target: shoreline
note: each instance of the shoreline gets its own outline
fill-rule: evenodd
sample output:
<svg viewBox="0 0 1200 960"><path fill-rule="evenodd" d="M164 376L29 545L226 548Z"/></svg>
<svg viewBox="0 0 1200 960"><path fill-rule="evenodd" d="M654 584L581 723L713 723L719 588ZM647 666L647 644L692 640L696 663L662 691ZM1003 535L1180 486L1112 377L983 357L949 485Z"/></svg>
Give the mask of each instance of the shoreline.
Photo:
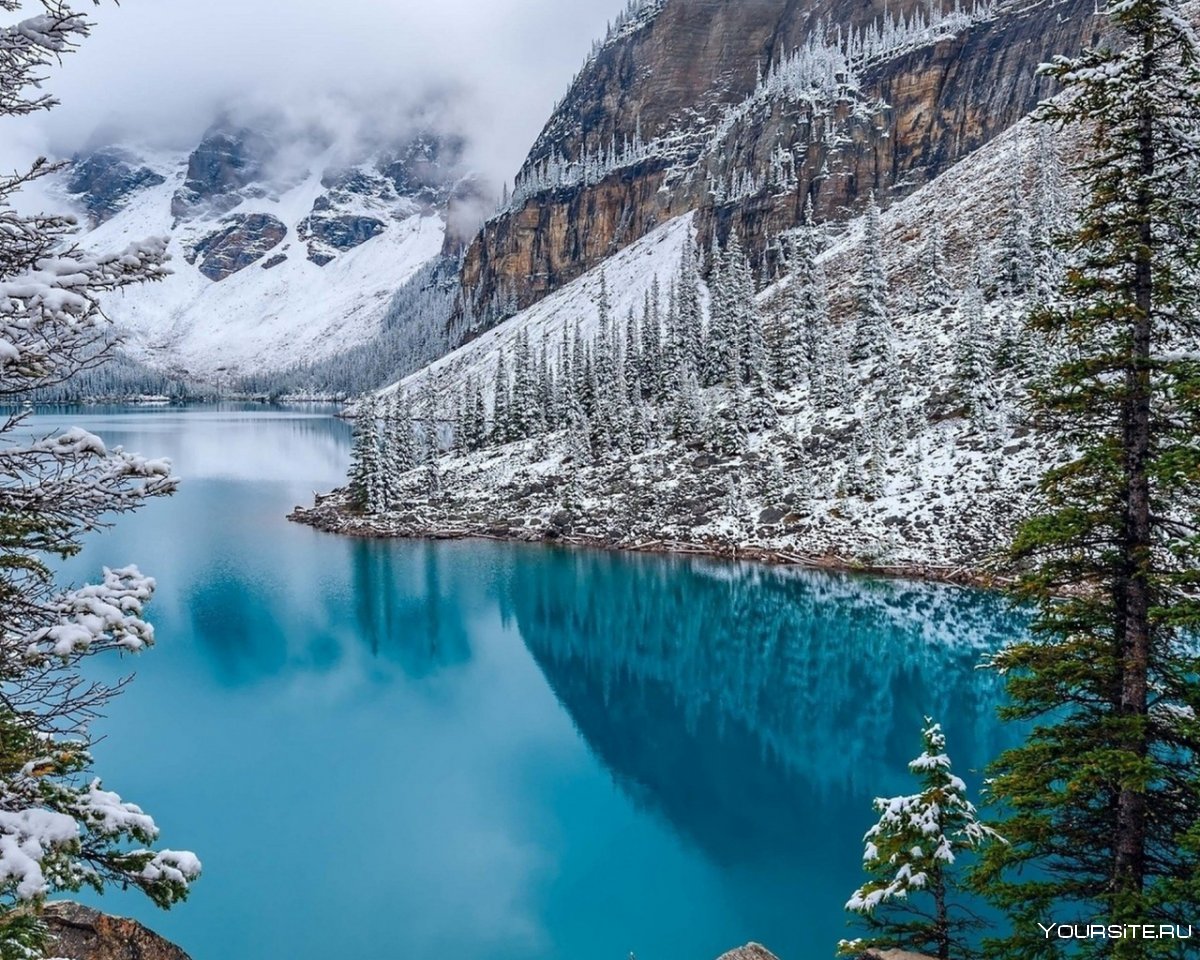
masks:
<svg viewBox="0 0 1200 960"><path fill-rule="evenodd" d="M696 542L660 539L625 542L604 537L560 532L545 528L526 531L526 536L509 528L503 533L494 528L444 529L419 523L380 525L372 515L347 513L340 505L344 490L318 496L316 503L309 507L297 505L285 518L289 521L311 527L322 532L364 540L421 540L429 542L475 540L598 550L621 553L702 557L731 562L747 561L766 565L896 579L904 579L991 590L1002 589L1010 583L1008 578L967 565L923 563L897 564L874 564L831 553L808 553L793 549L736 545L714 541Z"/></svg>

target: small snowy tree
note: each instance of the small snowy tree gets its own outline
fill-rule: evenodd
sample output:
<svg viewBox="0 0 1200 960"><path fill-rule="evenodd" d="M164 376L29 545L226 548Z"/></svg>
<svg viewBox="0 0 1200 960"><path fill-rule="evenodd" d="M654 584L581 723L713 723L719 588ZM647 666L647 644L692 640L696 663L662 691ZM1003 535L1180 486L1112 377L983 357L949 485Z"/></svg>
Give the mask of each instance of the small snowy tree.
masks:
<svg viewBox="0 0 1200 960"><path fill-rule="evenodd" d="M133 653L151 647L155 633L142 616L156 584L132 566L105 570L101 582L69 590L57 584L51 563L78 553L83 535L152 498L172 493L178 483L167 461L136 456L79 428L33 438L25 414L15 412L0 420L0 763L0 957L42 957L47 937L35 910L50 892L113 885L138 888L164 908L184 898L201 865L192 853L150 850L159 833L151 816L102 787L92 770L90 721L119 689L87 681L81 672L85 657L100 653ZM25 215L12 208L12 198L23 186L58 168L39 159L27 172L0 178L0 402L9 404L105 363L117 343L98 303L104 294L165 275L166 243L161 239L137 243L118 253L97 256L71 244L74 220L50 215ZM15 117L54 106L54 99L41 91L46 71L89 33L90 23L62 0L42 0L28 19L0 28L0 116ZM17 0L0 0L0 10L13 14L24 6Z"/></svg>
<svg viewBox="0 0 1200 960"><path fill-rule="evenodd" d="M852 895L845 908L860 917L870 930L869 937L839 943L839 953L856 954L867 948L912 950L929 954L941 960L963 960L976 952L964 936L980 922L960 901L959 856L979 848L986 842L1001 839L997 833L977 819L975 807L967 798L965 782L953 774L941 726L926 717L922 753L907 766L920 782L919 794L875 799L874 806L880 820L866 833L863 866L871 878Z"/></svg>
<svg viewBox="0 0 1200 960"><path fill-rule="evenodd" d="M872 192L865 218L864 237L861 270L855 287L857 310L850 359L855 362L880 362L887 358L891 342L891 326L888 288L880 221L880 209Z"/></svg>
<svg viewBox="0 0 1200 960"><path fill-rule="evenodd" d="M354 436L349 473L349 493L351 505L359 511L373 512L380 506L378 493L382 481L381 473L380 436L378 428L378 403L374 394L366 394L358 401L355 421Z"/></svg>
<svg viewBox="0 0 1200 960"><path fill-rule="evenodd" d="M943 232L940 224L935 223L931 229L922 256L922 278L919 296L919 306L921 310L932 311L947 305L951 299L951 287L946 264Z"/></svg>

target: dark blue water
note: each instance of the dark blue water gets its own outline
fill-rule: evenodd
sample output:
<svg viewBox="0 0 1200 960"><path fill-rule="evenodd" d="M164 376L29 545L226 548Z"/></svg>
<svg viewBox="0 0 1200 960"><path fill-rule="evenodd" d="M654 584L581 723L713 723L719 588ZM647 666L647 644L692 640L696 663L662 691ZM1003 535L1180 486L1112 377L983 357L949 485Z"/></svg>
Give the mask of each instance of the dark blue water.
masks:
<svg viewBox="0 0 1200 960"><path fill-rule="evenodd" d="M341 480L349 452L348 428L320 411L169 410L44 413L38 426L78 424L137 451L174 458L183 489L95 539L69 569L79 579L102 565L136 562L160 581L153 611L160 645L146 656L119 664L138 676L101 724L97 764L106 784L157 816L165 845L197 850L206 869L189 902L164 915L131 894L108 894L104 908L140 917L202 960L442 958L463 960L707 960L748 939L763 941L787 960L828 957L845 930L841 905L860 880L861 835L872 822L871 797L911 789L903 765L916 753L922 715L943 719L957 765L968 778L1006 742L992 715L999 695L993 678L975 669L980 653L1019 626L994 596L959 589L684 559L626 556L491 543L355 542L285 522L286 511Z"/></svg>

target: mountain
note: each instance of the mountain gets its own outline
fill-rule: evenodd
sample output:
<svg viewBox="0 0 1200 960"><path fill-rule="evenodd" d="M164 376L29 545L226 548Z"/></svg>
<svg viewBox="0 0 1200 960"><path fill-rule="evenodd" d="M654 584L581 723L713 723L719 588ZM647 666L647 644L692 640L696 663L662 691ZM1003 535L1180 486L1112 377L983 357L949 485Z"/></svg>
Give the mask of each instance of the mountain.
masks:
<svg viewBox="0 0 1200 960"><path fill-rule="evenodd" d="M1049 94L1037 64L1095 40L1103 21L1075 0L954 7L795 3L790 0L635 0L592 55L547 124L501 209L486 221L464 255L456 315L461 345L363 407L351 485L293 516L322 528L385 536L487 536L891 569L953 578L984 574L1036 495L1036 477L1066 454L1027 414L1027 384L1068 356L1069 345L1045 341L1023 322L1035 305L1055 299L1068 265L1052 237L1073 226L1075 141L1028 116Z"/></svg>
<svg viewBox="0 0 1200 960"><path fill-rule="evenodd" d="M511 203L484 226L466 253L462 282L475 323L484 326L545 296L673 217L696 210L701 247L735 228L757 267L769 274L778 268L777 234L799 224L806 201L812 202L818 220L838 222L858 214L872 190L884 205L910 195L1018 121L1051 91L1035 69L1041 63L1095 39L1101 23L1090 0L984 0L973 5L888 0L799 2L794 0L632 0L627 11L589 58L535 142L519 174Z"/></svg>
<svg viewBox="0 0 1200 960"><path fill-rule="evenodd" d="M116 250L138 237L168 235L174 274L160 284L134 289L105 303L109 315L128 337L127 354L153 367L187 372L193 378L219 382L235 376L318 361L377 335L395 291L424 266L454 253L476 226L481 187L464 167L464 139L416 126L399 136L349 144L321 129L291 123L268 114L249 121L218 120L189 152L146 150L127 144L105 146L73 157L56 185L59 201L80 212L84 222L83 245Z"/></svg>

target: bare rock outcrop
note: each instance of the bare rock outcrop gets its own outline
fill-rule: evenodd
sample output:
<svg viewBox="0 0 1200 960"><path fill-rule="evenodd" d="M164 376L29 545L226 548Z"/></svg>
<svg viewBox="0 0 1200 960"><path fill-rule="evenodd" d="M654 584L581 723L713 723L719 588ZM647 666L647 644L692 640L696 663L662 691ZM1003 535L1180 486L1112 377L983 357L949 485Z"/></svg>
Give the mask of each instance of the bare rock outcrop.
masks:
<svg viewBox="0 0 1200 960"><path fill-rule="evenodd" d="M752 942L721 955L720 960L777 960L774 954L758 943Z"/></svg>
<svg viewBox="0 0 1200 960"><path fill-rule="evenodd" d="M54 902L45 907L44 918L56 939L52 949L53 955L67 957L77 960L191 960L184 951L133 920L110 916L75 902Z"/></svg>

